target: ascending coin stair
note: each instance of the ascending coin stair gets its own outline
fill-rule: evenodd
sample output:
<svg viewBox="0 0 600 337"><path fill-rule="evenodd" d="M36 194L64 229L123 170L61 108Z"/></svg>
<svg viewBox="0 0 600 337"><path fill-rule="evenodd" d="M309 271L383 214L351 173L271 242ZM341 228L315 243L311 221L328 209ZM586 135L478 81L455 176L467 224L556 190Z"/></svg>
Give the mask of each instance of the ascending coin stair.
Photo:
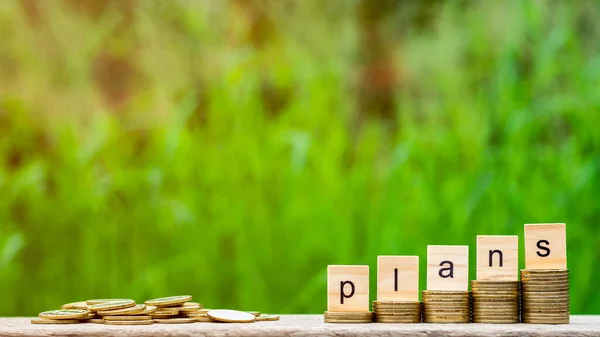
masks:
<svg viewBox="0 0 600 337"><path fill-rule="evenodd" d="M357 312L336 312L326 311L324 315L325 323L427 323L463 323L512 324L516 323L549 324L566 324L570 323L569 276L569 270L524 270L520 271L521 281L471 281L471 291L436 291L426 290L422 292L422 302L373 301L373 311Z"/></svg>
<svg viewBox="0 0 600 337"><path fill-rule="evenodd" d="M96 299L65 304L58 310L46 311L39 314L39 318L31 319L31 324L66 324L93 323L109 325L147 325L156 323L167 324L173 324L205 322L251 323L261 321L274 321L279 320L279 316L273 315L265 315L258 312L249 312L220 309L216 310L206 309L199 303L191 302L193 296L185 295L160 298L149 300L142 304L138 304L132 299Z"/></svg>

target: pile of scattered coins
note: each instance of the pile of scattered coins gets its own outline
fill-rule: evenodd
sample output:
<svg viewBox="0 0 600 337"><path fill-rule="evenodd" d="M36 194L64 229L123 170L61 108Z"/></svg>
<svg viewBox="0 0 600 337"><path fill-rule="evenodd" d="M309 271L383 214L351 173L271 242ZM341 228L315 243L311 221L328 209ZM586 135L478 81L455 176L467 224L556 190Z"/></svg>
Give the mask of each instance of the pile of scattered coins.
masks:
<svg viewBox="0 0 600 337"><path fill-rule="evenodd" d="M64 324L93 323L109 325L148 325L156 323L167 324L174 324L204 322L252 323L258 321L274 321L279 320L279 316L273 315L264 315L259 312L249 312L219 309L219 310L206 309L199 303L191 301L193 296L181 295L148 300L143 304L138 304L132 299L96 299L80 302L69 303L62 306L60 310L45 311L39 314L39 318L31 319L31 324Z"/></svg>
<svg viewBox="0 0 600 337"><path fill-rule="evenodd" d="M519 323L519 281L476 281L471 281L472 295L472 317L474 323L499 323L504 324Z"/></svg>
<svg viewBox="0 0 600 337"><path fill-rule="evenodd" d="M428 290L422 292L423 308L423 322L428 323L470 323L470 291L426 291Z"/></svg>

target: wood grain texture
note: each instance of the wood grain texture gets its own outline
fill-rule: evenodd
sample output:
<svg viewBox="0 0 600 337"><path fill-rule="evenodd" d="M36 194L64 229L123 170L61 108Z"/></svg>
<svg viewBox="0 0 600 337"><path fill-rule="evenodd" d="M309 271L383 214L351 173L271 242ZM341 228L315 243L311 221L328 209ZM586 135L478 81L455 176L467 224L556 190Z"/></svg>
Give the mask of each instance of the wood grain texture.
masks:
<svg viewBox="0 0 600 337"><path fill-rule="evenodd" d="M507 281L518 281L518 236L514 235L481 235L477 237L477 259L476 280Z"/></svg>
<svg viewBox="0 0 600 337"><path fill-rule="evenodd" d="M377 301L418 301L419 295L419 256L378 256L377 277Z"/></svg>
<svg viewBox="0 0 600 337"><path fill-rule="evenodd" d="M566 226L564 223L556 224L526 224L524 230L525 252L525 269L567 269L566 242Z"/></svg>
<svg viewBox="0 0 600 337"><path fill-rule="evenodd" d="M469 282L469 270L468 266L469 258L469 246L464 246L450 245L446 246L442 245L429 245L427 248L427 290L440 290L467 291ZM445 271L440 272L443 268ZM439 276L442 275L447 277Z"/></svg>
<svg viewBox="0 0 600 337"><path fill-rule="evenodd" d="M328 311L346 312L351 311L369 311L369 266L355 265L328 265L328 282L327 286L328 292ZM343 304L342 301L342 286L343 290Z"/></svg>
<svg viewBox="0 0 600 337"><path fill-rule="evenodd" d="M98 324L52 325L30 325L30 318L0 318L0 336L22 337L39 336L43 337L56 336L67 336L76 337L81 336L104 337L112 336L119 337L148 336L166 337L183 336L227 337L257 337L261 336L272 337L315 337L320 336L343 337L368 336L373 337L404 336L420 336L424 337L439 336L461 337L472 336L490 337L495 336L531 336L535 337L556 336L584 337L600 335L600 316L572 316L570 325L498 324L383 324L379 323L365 324L327 324L323 322L323 315L282 315L280 321L245 324L227 323L157 324L145 326L107 326Z"/></svg>

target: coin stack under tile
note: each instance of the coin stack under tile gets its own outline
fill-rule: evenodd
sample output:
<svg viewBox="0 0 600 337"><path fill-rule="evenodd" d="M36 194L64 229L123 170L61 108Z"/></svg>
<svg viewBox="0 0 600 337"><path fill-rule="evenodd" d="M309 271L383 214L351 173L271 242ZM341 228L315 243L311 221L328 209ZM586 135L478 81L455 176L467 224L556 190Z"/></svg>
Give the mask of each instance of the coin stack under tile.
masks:
<svg viewBox="0 0 600 337"><path fill-rule="evenodd" d="M522 300L522 323L555 324L566 324L570 323L569 274L568 270L521 270Z"/></svg>
<svg viewBox="0 0 600 337"><path fill-rule="evenodd" d="M349 312L340 312L324 311L324 322L327 323L373 323L373 314L371 311Z"/></svg>
<svg viewBox="0 0 600 337"><path fill-rule="evenodd" d="M375 322L380 323L421 323L421 302L417 301L373 301L373 307Z"/></svg>
<svg viewBox="0 0 600 337"><path fill-rule="evenodd" d="M474 323L502 323L506 324L515 323L519 323L519 281L479 281L471 280L472 296L472 318Z"/></svg>
<svg viewBox="0 0 600 337"><path fill-rule="evenodd" d="M427 290L422 292L423 308L423 322L428 323L470 323L470 292L466 291L435 291Z"/></svg>

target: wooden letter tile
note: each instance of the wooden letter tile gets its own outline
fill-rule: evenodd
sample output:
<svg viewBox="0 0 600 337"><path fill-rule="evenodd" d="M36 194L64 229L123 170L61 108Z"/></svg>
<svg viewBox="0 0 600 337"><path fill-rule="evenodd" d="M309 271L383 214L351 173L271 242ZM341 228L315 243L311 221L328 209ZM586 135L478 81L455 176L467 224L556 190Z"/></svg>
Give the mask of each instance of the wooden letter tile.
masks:
<svg viewBox="0 0 600 337"><path fill-rule="evenodd" d="M344 312L353 311L369 311L369 267L357 265L328 265L328 311Z"/></svg>
<svg viewBox="0 0 600 337"><path fill-rule="evenodd" d="M525 269L567 269L566 252L566 224L526 224L524 229L525 251Z"/></svg>
<svg viewBox="0 0 600 337"><path fill-rule="evenodd" d="M468 291L468 274L469 246L439 246L429 245L427 248L427 290L441 290L464 291Z"/></svg>
<svg viewBox="0 0 600 337"><path fill-rule="evenodd" d="M477 259L476 280L507 281L518 281L518 236L514 235L500 235L496 236L492 235L482 235L477 237Z"/></svg>
<svg viewBox="0 0 600 337"><path fill-rule="evenodd" d="M418 301L419 289L419 256L378 256L377 279L377 301Z"/></svg>

